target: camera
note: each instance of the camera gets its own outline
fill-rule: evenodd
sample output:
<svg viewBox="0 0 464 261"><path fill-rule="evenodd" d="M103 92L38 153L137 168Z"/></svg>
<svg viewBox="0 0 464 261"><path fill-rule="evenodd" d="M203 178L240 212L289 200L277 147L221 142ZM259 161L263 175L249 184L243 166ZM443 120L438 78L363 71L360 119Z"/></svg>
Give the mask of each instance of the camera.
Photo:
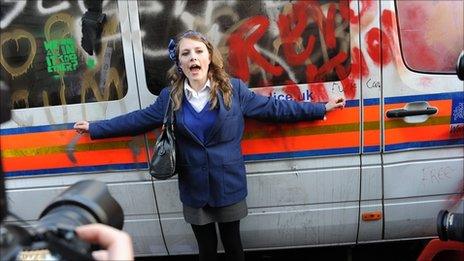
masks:
<svg viewBox="0 0 464 261"><path fill-rule="evenodd" d="M79 239L73 230L79 226L94 223L102 223L116 228L121 229L123 225L124 217L122 209L115 199L111 196L105 183L93 180L83 180L73 185L62 193L49 204L41 213L37 225L26 228L15 225L5 225L0 228L1 256L0 260L51 260L93 260L91 253L94 249L94 247Z"/></svg>
<svg viewBox="0 0 464 261"><path fill-rule="evenodd" d="M451 240L457 241L464 242L464 214L460 213L451 213L446 210L441 210L437 217L437 229L438 235L440 240L444 241Z"/></svg>

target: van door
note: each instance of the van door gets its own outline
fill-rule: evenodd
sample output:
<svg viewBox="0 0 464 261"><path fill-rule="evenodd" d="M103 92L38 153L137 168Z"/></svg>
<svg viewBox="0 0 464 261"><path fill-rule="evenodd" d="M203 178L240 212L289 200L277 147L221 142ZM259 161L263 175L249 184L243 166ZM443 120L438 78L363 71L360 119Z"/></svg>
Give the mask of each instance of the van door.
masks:
<svg viewBox="0 0 464 261"><path fill-rule="evenodd" d="M9 210L29 222L36 221L40 213L48 203L68 186L82 179L97 179L107 183L111 193L123 208L125 216L124 229L132 235L136 255L166 254L166 249L161 236L151 180L147 174L147 154L143 136L90 141L88 135L79 136L72 128L74 122L81 119L92 121L108 119L140 108L130 39L123 32L130 32L127 1L103 1L103 11L108 17L103 29L100 55L88 55L81 47L81 18L86 10L81 1L1 1L1 38L0 67L1 79L11 87L12 120L1 125L0 134L3 166L7 177L6 181Z"/></svg>
<svg viewBox="0 0 464 261"><path fill-rule="evenodd" d="M231 76L241 78L257 93L279 99L304 101L325 102L331 97L345 96L348 100L346 108L329 113L326 121L305 122L288 124L264 123L252 120L247 121L242 146L247 168L249 195L247 199L250 214L242 222L241 228L244 247L248 249L305 246L309 245L356 242L359 208L360 180L360 67L358 5L349 5L347 1L318 1L136 1L130 2L130 17L138 17L141 29L134 29L134 33L141 35L141 43L133 43L140 86L147 86L149 92L141 91L142 107L149 105L164 86L169 85L164 73L173 65L168 59L167 46L170 38L188 29L198 30L207 35L223 54L226 69ZM197 245L190 227L183 219L176 178L165 181L155 181L154 185L164 237L170 254L185 254L197 252Z"/></svg>
<svg viewBox="0 0 464 261"><path fill-rule="evenodd" d="M382 187L381 134L381 69L380 59L381 55L380 42L380 24L379 5L380 1L358 1L360 12L359 18L360 30L360 43L361 47L360 58L361 64L362 114L361 118L362 126L361 181L360 204L360 216L357 242L362 242L377 241L382 239L383 223Z"/></svg>
<svg viewBox="0 0 464 261"><path fill-rule="evenodd" d="M383 165L385 224L384 239L394 239L429 236L436 235L436 216L440 209L458 210L462 212L463 174L463 96L463 83L459 81L455 73L455 65L460 52L464 49L463 18L463 1L381 1L382 78L383 94Z"/></svg>

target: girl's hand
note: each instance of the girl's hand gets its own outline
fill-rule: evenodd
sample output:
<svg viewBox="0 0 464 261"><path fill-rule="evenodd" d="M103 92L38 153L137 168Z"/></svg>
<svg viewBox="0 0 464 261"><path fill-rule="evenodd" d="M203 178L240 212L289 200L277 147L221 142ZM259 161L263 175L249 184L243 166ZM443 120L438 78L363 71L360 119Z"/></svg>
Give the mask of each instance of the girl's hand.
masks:
<svg viewBox="0 0 464 261"><path fill-rule="evenodd" d="M79 134L88 133L89 127L89 122L85 121L77 121L74 125L73 127Z"/></svg>
<svg viewBox="0 0 464 261"><path fill-rule="evenodd" d="M326 112L332 111L333 109L338 108L343 108L345 105L345 99L341 97L340 97L338 98L337 98L329 100L329 102L325 104Z"/></svg>

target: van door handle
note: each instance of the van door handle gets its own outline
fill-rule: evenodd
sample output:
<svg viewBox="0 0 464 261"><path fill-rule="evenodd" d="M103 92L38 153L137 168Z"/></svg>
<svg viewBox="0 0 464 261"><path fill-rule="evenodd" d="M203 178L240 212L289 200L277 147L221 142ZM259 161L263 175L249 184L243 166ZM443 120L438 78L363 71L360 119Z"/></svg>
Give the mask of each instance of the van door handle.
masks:
<svg viewBox="0 0 464 261"><path fill-rule="evenodd" d="M386 113L387 118L400 118L409 116L424 115L432 115L437 113L438 109L433 107L429 107L425 109L414 110L400 109L398 109L387 111L387 115Z"/></svg>

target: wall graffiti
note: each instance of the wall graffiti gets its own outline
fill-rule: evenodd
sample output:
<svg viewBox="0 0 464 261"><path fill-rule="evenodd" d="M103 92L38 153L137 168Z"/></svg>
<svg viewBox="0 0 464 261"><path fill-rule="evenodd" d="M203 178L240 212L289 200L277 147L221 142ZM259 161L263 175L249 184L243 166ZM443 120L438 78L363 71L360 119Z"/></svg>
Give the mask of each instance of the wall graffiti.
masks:
<svg viewBox="0 0 464 261"><path fill-rule="evenodd" d="M27 72L28 69L31 68L33 60L36 54L37 48L34 36L30 33L24 30L20 29L15 29L10 32L1 33L1 38L0 45L2 48L2 52L0 52L0 62L4 68L11 76L13 78L17 77ZM6 59L3 53L3 47L6 42L12 41L16 44L16 48L19 49L19 40L23 40L21 39L27 40L29 47L29 52L25 60L22 64L18 64L17 66L11 65Z"/></svg>
<svg viewBox="0 0 464 261"><path fill-rule="evenodd" d="M2 8L4 3L5 4L13 4L13 7L10 8L10 10L3 14L0 20L0 29L4 29L8 26L9 26L12 21L21 13L26 6L27 2L25 1L4 0L2 3Z"/></svg>
<svg viewBox="0 0 464 261"><path fill-rule="evenodd" d="M0 70L1 78L11 87L13 94L12 102L13 108L41 107L108 100L121 99L127 92L127 87L124 70L124 62L116 1L103 0L103 11L108 15L108 21L103 28L102 39L102 50L98 56L89 56L80 46L80 22L85 9L83 1L16 1L2 0L0 4L2 11L1 21Z"/></svg>
<svg viewBox="0 0 464 261"><path fill-rule="evenodd" d="M170 38L187 29L194 29L205 33L218 47L225 59L227 71L233 76L248 82L251 87L284 86L284 91L294 99L299 100L307 90L300 90L296 84L335 81L347 78L351 70L350 36L349 32L350 18L348 1L326 0L328 1L206 1L142 1L138 2L146 76L149 89L156 94L168 83L164 75L171 65L167 58L166 44ZM311 84L311 93L316 100L323 100L328 97L325 88L318 88L318 85ZM355 85L351 82L344 84L350 99L355 97ZM258 91L271 95L264 87Z"/></svg>

